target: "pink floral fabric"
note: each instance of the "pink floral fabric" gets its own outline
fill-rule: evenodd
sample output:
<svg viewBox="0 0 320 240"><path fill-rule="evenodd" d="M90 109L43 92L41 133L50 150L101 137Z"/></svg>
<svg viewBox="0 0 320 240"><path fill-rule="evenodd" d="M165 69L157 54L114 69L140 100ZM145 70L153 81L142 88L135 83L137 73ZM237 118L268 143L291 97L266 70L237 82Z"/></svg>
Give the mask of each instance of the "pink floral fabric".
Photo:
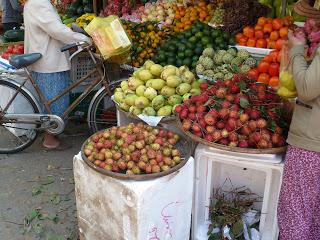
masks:
<svg viewBox="0 0 320 240"><path fill-rule="evenodd" d="M280 231L280 240L320 240L320 153L305 150L289 145L285 160L283 181L280 194L278 209L278 220Z"/></svg>

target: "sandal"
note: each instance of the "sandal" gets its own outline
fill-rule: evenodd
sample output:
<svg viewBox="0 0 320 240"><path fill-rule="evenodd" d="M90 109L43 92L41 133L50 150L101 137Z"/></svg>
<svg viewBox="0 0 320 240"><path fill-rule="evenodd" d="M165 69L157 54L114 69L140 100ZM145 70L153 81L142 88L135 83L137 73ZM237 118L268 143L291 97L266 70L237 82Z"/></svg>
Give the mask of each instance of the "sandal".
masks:
<svg viewBox="0 0 320 240"><path fill-rule="evenodd" d="M72 145L71 145L67 143L61 143L56 147L50 147L43 145L42 146L43 150L50 151L62 151L67 150L72 148Z"/></svg>

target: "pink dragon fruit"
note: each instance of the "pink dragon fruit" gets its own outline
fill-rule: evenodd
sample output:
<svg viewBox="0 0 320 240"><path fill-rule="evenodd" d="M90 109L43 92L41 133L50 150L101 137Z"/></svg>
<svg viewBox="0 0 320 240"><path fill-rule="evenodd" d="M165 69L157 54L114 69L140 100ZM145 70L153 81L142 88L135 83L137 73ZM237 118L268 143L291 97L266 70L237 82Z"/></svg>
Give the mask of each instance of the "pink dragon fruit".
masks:
<svg viewBox="0 0 320 240"><path fill-rule="evenodd" d="M309 32L308 38L311 43L319 43L320 41L320 27L318 27L315 29L310 33Z"/></svg>
<svg viewBox="0 0 320 240"><path fill-rule="evenodd" d="M317 26L316 22L312 19L308 19L308 21L307 19L304 25L304 29L306 33L310 34Z"/></svg>

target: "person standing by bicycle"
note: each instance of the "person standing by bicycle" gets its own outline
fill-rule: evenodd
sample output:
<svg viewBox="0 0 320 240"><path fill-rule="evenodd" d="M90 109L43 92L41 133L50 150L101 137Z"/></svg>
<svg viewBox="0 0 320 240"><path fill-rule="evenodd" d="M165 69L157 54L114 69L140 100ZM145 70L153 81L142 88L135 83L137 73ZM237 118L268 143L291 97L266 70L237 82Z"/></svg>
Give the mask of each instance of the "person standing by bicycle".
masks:
<svg viewBox="0 0 320 240"><path fill-rule="evenodd" d="M47 100L49 100L61 93L70 84L70 71L71 65L69 59L69 55L60 51L61 47L67 44L70 44L81 41L91 43L91 39L83 34L73 32L72 30L63 24L55 7L51 4L50 0L28 0L24 7L25 40L24 45L25 53L42 53L42 58L41 59L29 67L36 82ZM67 94L51 105L52 114L60 116L69 105L69 96ZM62 145L57 137L46 133L44 137L43 146L47 149L63 149Z"/></svg>

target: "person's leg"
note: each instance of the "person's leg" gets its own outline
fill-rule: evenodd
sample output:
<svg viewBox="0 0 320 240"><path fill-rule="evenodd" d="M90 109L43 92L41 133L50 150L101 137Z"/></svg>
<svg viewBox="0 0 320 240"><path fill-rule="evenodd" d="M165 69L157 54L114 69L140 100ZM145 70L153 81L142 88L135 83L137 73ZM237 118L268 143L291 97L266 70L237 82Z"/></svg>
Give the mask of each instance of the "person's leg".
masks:
<svg viewBox="0 0 320 240"><path fill-rule="evenodd" d="M294 147L289 146L285 162L285 167L278 208L278 220L280 231L280 240L299 240L306 239L311 240L318 239L313 236L312 230L314 223L314 214L318 214L315 210L317 209L320 182L320 167L319 163L320 159L320 154L302 150Z"/></svg>
<svg viewBox="0 0 320 240"><path fill-rule="evenodd" d="M36 81L44 95L47 100L49 100L60 94L63 90L67 88L70 82L70 75L68 71L64 72L54 73L35 73L33 74L36 80ZM56 115L61 116L65 110L69 105L69 95L67 94L55 102L51 105L51 109L52 113ZM49 149L54 149L60 146L60 141L56 136L46 133L44 137L43 146Z"/></svg>

